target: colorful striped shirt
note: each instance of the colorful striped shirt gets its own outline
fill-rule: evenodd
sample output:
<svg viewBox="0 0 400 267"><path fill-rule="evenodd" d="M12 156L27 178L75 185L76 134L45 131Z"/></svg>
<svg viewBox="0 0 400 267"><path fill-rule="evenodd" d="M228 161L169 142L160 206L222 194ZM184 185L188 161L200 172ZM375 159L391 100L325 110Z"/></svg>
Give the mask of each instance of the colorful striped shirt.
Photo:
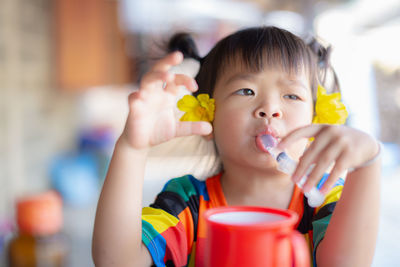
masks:
<svg viewBox="0 0 400 267"><path fill-rule="evenodd" d="M154 203L148 207L142 209L142 240L148 249L156 266L203 266L203 256L206 227L203 215L206 210L227 205L220 183L221 173L204 181L200 181L190 175L172 179L165 185L162 191L157 197ZM296 185L288 209L296 212L300 218L296 226L298 231L303 234L310 248L310 252L315 264L315 249L324 236L336 203L340 197L344 183L343 179L339 179L331 191L327 194L324 202L320 207L314 208L310 207L301 190ZM320 188L326 179L328 175L324 175L318 186Z"/></svg>

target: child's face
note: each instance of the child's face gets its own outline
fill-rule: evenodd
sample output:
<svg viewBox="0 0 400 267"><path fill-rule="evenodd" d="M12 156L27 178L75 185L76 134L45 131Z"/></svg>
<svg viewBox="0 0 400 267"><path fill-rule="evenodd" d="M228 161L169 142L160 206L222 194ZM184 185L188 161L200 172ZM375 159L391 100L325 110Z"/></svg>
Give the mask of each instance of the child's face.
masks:
<svg viewBox="0 0 400 267"><path fill-rule="evenodd" d="M264 133L272 133L279 140L293 130L311 123L313 114L313 102L309 80L306 75L302 73L290 75L282 71L269 68L258 73L249 73L238 67L234 69L226 70L217 81L213 96L216 102L216 109L214 123L214 136L220 156L225 165L230 164L252 166L262 168L270 166L276 163L257 145L257 137ZM296 159L302 155L308 140L302 139L286 151Z"/></svg>

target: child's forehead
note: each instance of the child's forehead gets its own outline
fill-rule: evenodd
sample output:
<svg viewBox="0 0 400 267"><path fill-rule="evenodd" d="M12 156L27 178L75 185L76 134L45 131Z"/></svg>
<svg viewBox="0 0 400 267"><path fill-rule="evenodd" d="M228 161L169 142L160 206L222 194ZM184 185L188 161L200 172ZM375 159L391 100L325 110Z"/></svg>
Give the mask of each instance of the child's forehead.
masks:
<svg viewBox="0 0 400 267"><path fill-rule="evenodd" d="M278 64L273 66L266 65L261 69L257 69L251 68L243 64L237 63L239 64L227 64L220 73L217 82L228 83L235 81L246 80L251 80L257 77L264 76L266 72L278 74L280 80L285 81L289 83L306 83L305 85L309 84L309 79L305 69L303 68L296 70L288 70Z"/></svg>
<svg viewBox="0 0 400 267"><path fill-rule="evenodd" d="M232 55L228 55L219 62L219 73L223 75L223 74L236 72L259 73L266 69L279 71L293 77L298 76L306 75L307 71L306 70L307 67L303 59L284 59L280 56L275 53L265 53L258 55L259 54L246 53L243 51L237 51Z"/></svg>

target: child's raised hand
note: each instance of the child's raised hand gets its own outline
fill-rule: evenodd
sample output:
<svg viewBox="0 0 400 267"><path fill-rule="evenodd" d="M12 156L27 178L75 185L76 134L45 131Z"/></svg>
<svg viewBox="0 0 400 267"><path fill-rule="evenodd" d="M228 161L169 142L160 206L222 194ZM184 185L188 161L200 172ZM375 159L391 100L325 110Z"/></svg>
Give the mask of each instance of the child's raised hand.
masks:
<svg viewBox="0 0 400 267"><path fill-rule="evenodd" d="M374 138L363 132L346 126L342 126L318 124L313 124L295 130L289 134L282 140L278 146L281 149L285 149L301 138L307 138L314 137L315 139L301 157L298 165L293 175L294 182L297 182L304 176L311 165L315 163L315 166L309 175L307 180L303 187L306 192L313 186L317 184L328 168L334 163L333 167L327 180L321 189L322 193L327 193L343 172L351 168L357 168L375 157L379 151L379 144Z"/></svg>
<svg viewBox="0 0 400 267"><path fill-rule="evenodd" d="M197 85L194 79L186 75L169 73L172 66L180 64L184 58L181 52L174 52L159 60L152 68L142 79L139 90L133 93L129 97L129 112L125 128L121 137L129 146L135 149L145 149L169 140L175 137L197 134L200 135L207 135L212 131L212 127L210 123L202 121L200 122L183 122L175 120L174 111L176 104L176 97L180 85L186 86L189 90L193 92L197 90Z"/></svg>

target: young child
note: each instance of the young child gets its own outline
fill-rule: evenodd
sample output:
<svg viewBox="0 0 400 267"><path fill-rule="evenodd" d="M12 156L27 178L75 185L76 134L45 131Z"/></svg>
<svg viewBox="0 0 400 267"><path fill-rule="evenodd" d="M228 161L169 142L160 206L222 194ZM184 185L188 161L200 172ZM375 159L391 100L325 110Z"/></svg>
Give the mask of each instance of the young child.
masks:
<svg viewBox="0 0 400 267"><path fill-rule="evenodd" d="M204 211L210 208L229 205L265 206L294 210L300 218L297 228L306 238L313 256L314 266L368 266L372 262L378 229L380 178L379 142L363 132L344 126L323 124L324 103L329 106L330 97L318 89L318 58L302 40L289 32L275 27L259 27L239 31L221 40L204 58L200 58L192 40L186 35L176 35L170 42L171 53L157 62L141 81L139 90L129 96L129 113L124 131L117 142L98 204L93 239L93 259L98 266L202 266L205 232ZM142 187L147 154L151 147L176 137L188 135L204 135L213 138L223 165L222 173L201 182L191 175L169 180L151 207L142 208ZM203 115L208 121L177 121L174 116L175 97L181 84L196 93L208 93L215 101L215 115L212 101L202 95ZM277 162L261 147L260 136L271 133L279 142L279 147L300 162L292 177L277 170ZM313 208L308 205L302 191L295 185L312 164L316 164L302 190L306 192L319 183L329 167L333 166L321 189L326 196L325 202L319 207ZM187 76L169 73L170 68L181 63L183 56L198 59L202 65L195 80ZM349 169L345 184L338 176ZM340 116L334 123L341 120L340 111L327 110ZM186 117L197 120L196 113Z"/></svg>

